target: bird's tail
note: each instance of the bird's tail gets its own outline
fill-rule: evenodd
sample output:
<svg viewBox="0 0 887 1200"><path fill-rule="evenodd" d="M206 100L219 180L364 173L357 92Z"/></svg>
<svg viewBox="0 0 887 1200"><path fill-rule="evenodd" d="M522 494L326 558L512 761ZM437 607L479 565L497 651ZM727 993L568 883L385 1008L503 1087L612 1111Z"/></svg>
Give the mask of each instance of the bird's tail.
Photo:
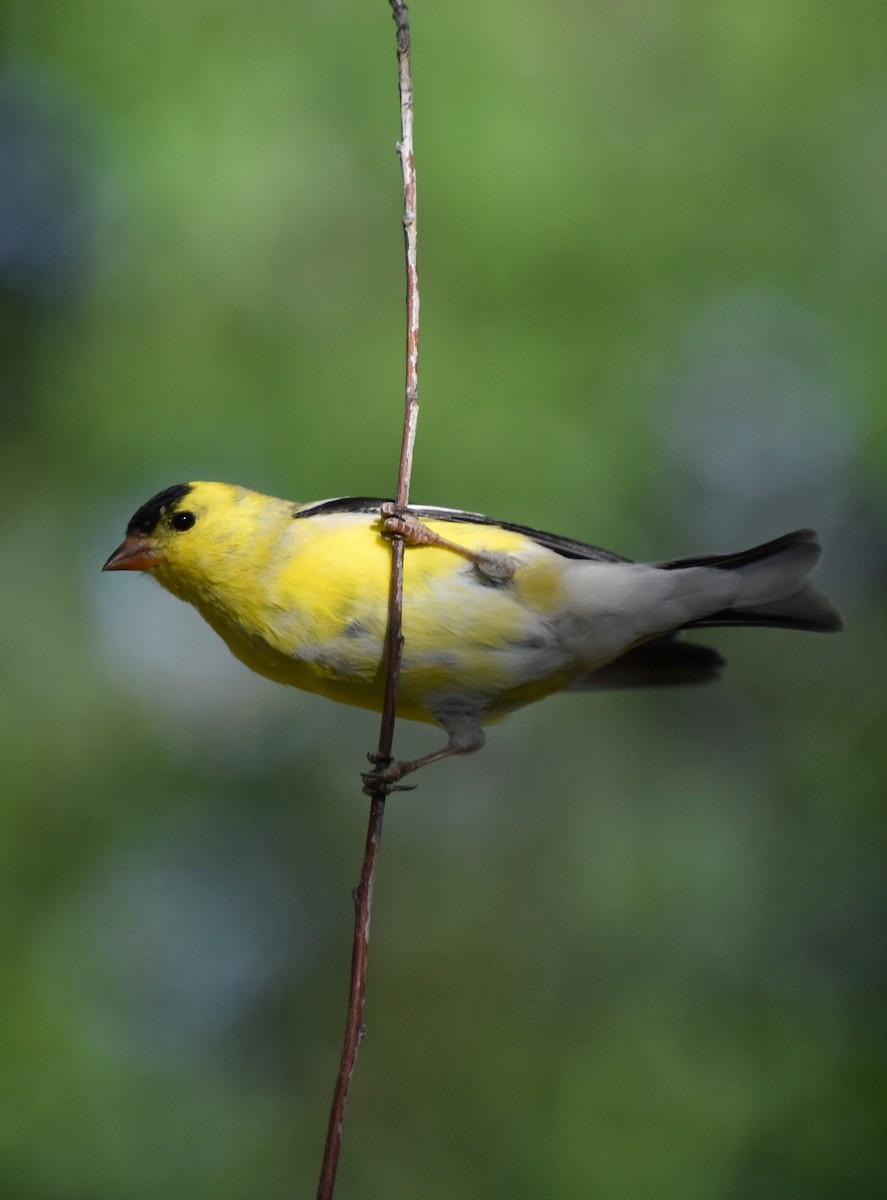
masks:
<svg viewBox="0 0 887 1200"><path fill-rule="evenodd" d="M843 627L842 618L830 601L808 581L807 577L820 558L821 549L815 532L806 528L736 554L685 557L655 564L661 569L679 571L695 568L711 568L731 573L739 588L727 607L688 621L682 627L687 629L717 626L757 626L787 628L818 632L839 632Z"/></svg>

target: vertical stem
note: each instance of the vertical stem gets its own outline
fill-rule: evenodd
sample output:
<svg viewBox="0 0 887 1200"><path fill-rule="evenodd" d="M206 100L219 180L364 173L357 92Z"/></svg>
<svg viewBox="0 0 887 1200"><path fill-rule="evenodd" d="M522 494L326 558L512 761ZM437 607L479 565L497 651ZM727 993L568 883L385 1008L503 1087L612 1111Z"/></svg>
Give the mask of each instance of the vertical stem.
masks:
<svg viewBox="0 0 887 1200"><path fill-rule="evenodd" d="M355 915L348 1008L343 1046L333 1097L317 1196L318 1200L332 1200L341 1146L347 1100L362 1035L368 949L376 866L388 788L382 780L374 785L369 775L366 789L370 795L370 814L360 881L354 893ZM397 504L404 508L408 503L418 416L419 290L417 259L416 187L413 145L413 97L410 58L410 31L407 5L400 0L389 0L396 25L402 136L397 146L403 175L406 276L406 351L405 410L397 489ZM402 605L404 544L401 536L391 536L391 575L389 593L387 663L384 698L377 757L381 766L391 761L402 645Z"/></svg>
<svg viewBox="0 0 887 1200"><path fill-rule="evenodd" d="M403 219L406 263L406 314L407 320L405 410L403 436L397 494L397 505L407 506L419 409L418 400L418 366L420 301L417 256L417 199L413 136L413 94L410 56L411 46L408 7L400 0L390 0L397 28L397 43L402 136L397 148L402 170L404 197L404 215Z"/></svg>
<svg viewBox="0 0 887 1200"><path fill-rule="evenodd" d="M333 1195L343 1132L346 1104L352 1076L356 1065L358 1048L364 1032L362 1022L368 950L376 861L382 830L385 795L374 795L371 800L368 830L360 881L353 894L355 909L355 922L346 1028L331 1108L316 1200L329 1200Z"/></svg>

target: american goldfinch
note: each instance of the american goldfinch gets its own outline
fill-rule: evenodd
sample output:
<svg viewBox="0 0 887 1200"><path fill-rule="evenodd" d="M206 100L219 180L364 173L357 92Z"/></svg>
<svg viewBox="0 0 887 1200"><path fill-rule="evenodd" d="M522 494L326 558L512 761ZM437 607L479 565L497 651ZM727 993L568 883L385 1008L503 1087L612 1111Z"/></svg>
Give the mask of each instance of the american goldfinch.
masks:
<svg viewBox="0 0 887 1200"><path fill-rule="evenodd" d="M140 507L128 524L125 540L102 569L146 571L175 596L192 604L241 661L261 675L344 703L381 710L384 690L390 553L386 530L406 533L403 603L404 644L397 703L398 716L438 724L448 735L446 746L417 760L393 764L385 774L390 783L433 760L478 750L484 743L483 726L553 692L704 683L716 678L724 661L714 649L682 640L681 631L705 627L748 625L835 633L843 627L837 610L806 579L822 553L813 530L801 530L743 552L639 563L584 543L460 510L413 505L401 520L384 501L355 497L300 505L224 483L194 482L166 488Z"/></svg>

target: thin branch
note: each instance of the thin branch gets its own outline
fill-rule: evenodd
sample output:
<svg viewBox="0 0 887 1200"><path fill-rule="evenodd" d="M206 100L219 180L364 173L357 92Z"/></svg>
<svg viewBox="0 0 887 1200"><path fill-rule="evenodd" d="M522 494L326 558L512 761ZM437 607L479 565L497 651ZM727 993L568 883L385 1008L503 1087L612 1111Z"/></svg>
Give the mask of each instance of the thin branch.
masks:
<svg viewBox="0 0 887 1200"><path fill-rule="evenodd" d="M354 892L355 916L348 1008L342 1052L334 1092L316 1200L332 1200L340 1151L348 1094L364 1030L362 1021L376 863L381 838L386 796L391 788L380 779L376 784L370 774L365 789L370 796L370 814L360 881ZM401 139L397 146L403 175L406 273L406 373L404 421L397 490L397 506L407 507L418 417L419 286L417 265L416 182L413 145L413 98L410 57L410 31L407 5L400 0L389 0L396 25L401 119ZM391 572L389 594L386 680L378 750L374 758L380 769L391 763L398 683L402 646L402 603L404 544L402 536L391 535Z"/></svg>
<svg viewBox="0 0 887 1200"><path fill-rule="evenodd" d="M365 988L368 946L376 861L381 836L385 799L384 795L374 795L371 800L369 824L360 882L353 894L355 906L355 922L347 1019L342 1051L333 1097L316 1200L332 1200L342 1139L347 1098L361 1040L363 1035L362 1016Z"/></svg>
<svg viewBox="0 0 887 1200"><path fill-rule="evenodd" d="M406 269L406 315L407 319L405 408L403 436L396 503L402 508L408 504L410 482L419 408L418 391L419 311L420 305L417 259L417 201L413 138L413 96L410 54L411 47L408 8L401 0L390 0L397 28L397 41L402 138L397 148L402 170L404 197L404 230Z"/></svg>

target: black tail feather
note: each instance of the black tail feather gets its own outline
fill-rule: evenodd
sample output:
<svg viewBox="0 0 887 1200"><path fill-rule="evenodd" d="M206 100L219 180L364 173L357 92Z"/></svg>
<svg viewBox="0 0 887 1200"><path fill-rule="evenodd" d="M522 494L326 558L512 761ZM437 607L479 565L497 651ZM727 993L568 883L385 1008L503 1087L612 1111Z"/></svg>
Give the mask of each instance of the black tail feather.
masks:
<svg viewBox="0 0 887 1200"><path fill-rule="evenodd" d="M676 571L700 567L735 572L751 582L767 579L771 599L757 599L737 600L731 608L719 610L686 624L687 629L726 626L752 626L791 629L813 632L839 632L844 628L841 616L827 598L805 579L822 555L816 532L810 529L802 529L738 553L718 555L690 556L658 563L659 568Z"/></svg>
<svg viewBox="0 0 887 1200"><path fill-rule="evenodd" d="M674 635L668 635L640 644L620 657L572 684L568 691L615 690L643 687L678 686L705 684L717 680L724 665L723 657L710 647L684 641Z"/></svg>

